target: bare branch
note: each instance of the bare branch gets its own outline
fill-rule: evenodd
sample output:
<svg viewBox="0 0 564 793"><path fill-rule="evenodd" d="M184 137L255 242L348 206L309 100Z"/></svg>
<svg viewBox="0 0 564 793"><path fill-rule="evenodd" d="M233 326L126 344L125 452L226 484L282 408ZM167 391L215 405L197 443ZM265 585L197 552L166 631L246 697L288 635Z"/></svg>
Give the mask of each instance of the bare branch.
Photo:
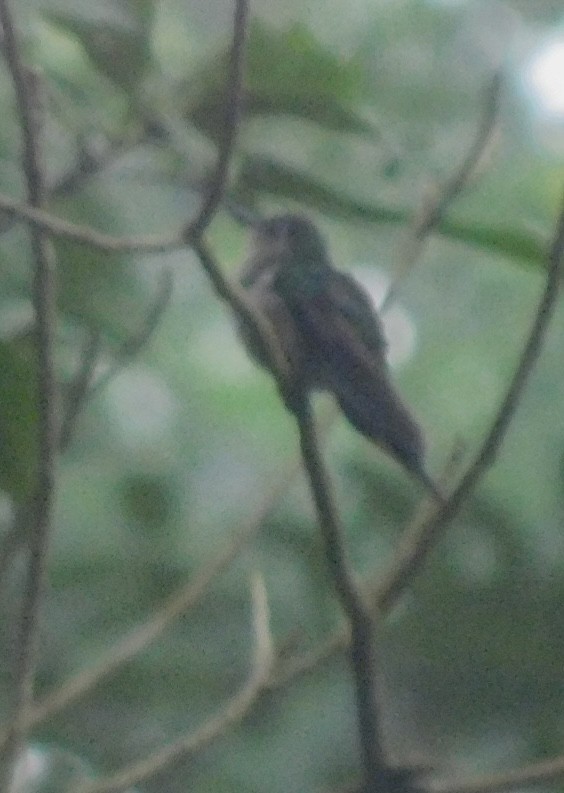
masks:
<svg viewBox="0 0 564 793"><path fill-rule="evenodd" d="M29 520L30 504L22 504L16 505L11 517L10 524L6 531L0 538L0 586L4 586L6 576L13 568L12 561L21 548L26 539L27 535L26 528L29 524Z"/></svg>
<svg viewBox="0 0 564 793"><path fill-rule="evenodd" d="M355 682L356 700L366 793L384 790L388 778L386 761L382 744L376 688L372 640L373 622L356 581L345 550L342 528L340 524L328 474L321 456L308 400L304 399L301 407L295 411L300 434L300 446L317 513L330 572L336 592L350 625L350 660Z"/></svg>
<svg viewBox="0 0 564 793"><path fill-rule="evenodd" d="M139 330L124 342L117 354L117 359L107 372L92 384L100 348L100 334L95 331L91 333L83 355L80 368L71 386L61 424L59 439L59 451L65 451L71 440L79 414L86 402L102 389L133 360L148 343L158 326L171 299L173 282L170 270L164 269L159 287L153 304L145 317Z"/></svg>
<svg viewBox="0 0 564 793"><path fill-rule="evenodd" d="M49 233L53 236L60 237L103 251L118 253L126 252L149 253L169 252L184 247L184 243L179 232L173 232L163 236L152 235L129 237L118 237L112 236L86 226L79 225L57 217L28 203L17 201L0 193L0 212L17 217L28 222L33 228Z"/></svg>
<svg viewBox="0 0 564 793"><path fill-rule="evenodd" d="M66 401L64 413L61 420L59 435L59 451L63 452L67 449L74 433L79 414L87 400L99 355L101 336L99 331L94 330L89 333L81 358L80 366L73 380L70 384Z"/></svg>
<svg viewBox="0 0 564 793"><path fill-rule="evenodd" d="M282 398L286 403L287 395L291 392L290 373L288 364L281 350L277 339L268 319L259 312L249 300L242 288L226 279L203 239L199 238L191 244L219 297L226 302L233 311L236 317L244 323L253 335L257 347L261 349L277 382Z"/></svg>
<svg viewBox="0 0 564 793"><path fill-rule="evenodd" d="M404 534L391 565L390 572L382 581L376 593L376 602L379 611L386 612L390 610L421 568L438 535L457 513L463 502L479 479L493 462L510 424L528 378L539 355L558 296L559 285L562 277L564 254L564 198L548 257L548 272L544 292L539 303L533 323L515 372L492 425L473 464L469 467L458 486L444 504L432 510L430 515L413 524Z"/></svg>
<svg viewBox="0 0 564 793"><path fill-rule="evenodd" d="M499 97L501 85L501 74L495 72L486 88L482 116L474 139L460 166L456 169L439 190L434 185L432 193L428 190L423 200L420 210L408 231L393 280L382 304L381 311L385 311L396 296L399 285L407 273L420 256L423 243L434 230L438 228L450 206L464 189L474 174L492 138L496 125L499 109Z"/></svg>
<svg viewBox="0 0 564 793"><path fill-rule="evenodd" d="M100 378L93 383L100 345L100 334L94 330L89 336L81 360L80 367L70 387L60 424L58 447L60 452L65 452L72 438L80 412L88 401L101 390L134 359L148 342L156 329L169 302L172 292L172 277L170 271L165 269L153 304L150 308L139 330L123 343L117 354L117 360ZM29 508L19 509L9 530L0 540L0 583L15 554L20 551L26 540L30 519Z"/></svg>
<svg viewBox="0 0 564 793"><path fill-rule="evenodd" d="M454 779L431 783L428 786L430 793L502 793L513 790L529 788L535 786L542 786L564 780L564 755L548 760L532 764L524 768L503 773L480 776L464 781L458 781Z"/></svg>
<svg viewBox="0 0 564 793"><path fill-rule="evenodd" d="M311 649L284 662L279 669L275 669L268 686L273 689L282 688L304 675L315 670L335 654L343 651L350 647L351 639L351 634L349 626L342 626L337 629L325 640Z"/></svg>
<svg viewBox="0 0 564 793"><path fill-rule="evenodd" d="M155 752L145 759L128 766L104 779L83 785L78 788L77 793L121 793L160 772L178 760L194 755L204 750L213 741L226 733L228 729L242 720L256 702L265 689L273 661L272 642L269 624L269 613L265 587L262 577L257 574L253 580L252 590L254 649L251 672L246 683L236 695L223 707L219 713L195 731L182 736L171 744Z"/></svg>
<svg viewBox="0 0 564 793"><path fill-rule="evenodd" d="M277 477L273 488L268 491L247 520L247 525L235 533L233 540L205 565L191 581L179 588L145 621L115 643L94 665L77 673L30 710L25 719L25 728L30 729L52 717L92 690L126 664L130 662L163 634L174 621L192 609L205 597L211 586L236 558L258 530L295 477L299 469L295 458ZM6 734L0 733L0 749L6 739Z"/></svg>
<svg viewBox="0 0 564 793"><path fill-rule="evenodd" d="M124 341L117 353L115 363L94 382L87 395L88 400L107 387L110 382L146 347L159 325L172 297L173 280L171 271L166 267L162 272L160 283L153 303L150 307L138 331Z"/></svg>
<svg viewBox="0 0 564 793"><path fill-rule="evenodd" d="M53 527L53 512L55 489L57 445L57 388L54 367L54 343L56 319L55 266L53 251L49 241L39 229L31 228L31 237L34 273L33 298L35 321L37 364L38 440L37 472L29 539L29 560L24 588L18 635L13 656L14 670L13 697L7 743L0 764L0 789L9 790L13 763L25 738L25 729L21 727L24 714L32 704L37 658L39 615L46 579L46 559ZM0 20L3 31L4 54L14 87L22 140L22 167L25 175L28 204L38 209L43 201L45 189L40 149L41 118L39 81L36 75L24 66L8 0L0 0Z"/></svg>
<svg viewBox="0 0 564 793"><path fill-rule="evenodd" d="M188 241L200 237L211 221L224 195L229 168L235 146L242 108L244 63L247 35L248 19L248 0L235 0L235 9L233 29L233 37L228 66L224 105L225 114L219 143L217 163L208 191L197 216L185 229L184 238Z"/></svg>
<svg viewBox="0 0 564 793"><path fill-rule="evenodd" d="M273 688L282 687L295 678L313 671L334 655L350 647L351 635L350 626L344 625L336 629L323 641L309 650L285 661L279 669L275 669L269 685ZM364 581L362 587L366 602L370 604L378 601L377 593L385 591L397 574L397 560L403 558L403 554L397 551L387 571L374 584L370 576ZM431 496L422 500L410 526L419 525L437 512L437 501ZM445 468L445 476L441 478L439 484L442 491L451 478L459 463L459 449L457 446ZM379 615L378 609L373 616L376 620ZM410 533L409 528L405 535L409 537Z"/></svg>

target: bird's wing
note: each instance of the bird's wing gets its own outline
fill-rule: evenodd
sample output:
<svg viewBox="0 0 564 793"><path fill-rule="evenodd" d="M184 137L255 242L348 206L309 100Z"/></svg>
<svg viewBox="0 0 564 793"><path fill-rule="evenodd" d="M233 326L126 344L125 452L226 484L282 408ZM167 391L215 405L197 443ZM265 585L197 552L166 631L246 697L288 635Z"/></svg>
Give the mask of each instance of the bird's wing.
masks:
<svg viewBox="0 0 564 793"><path fill-rule="evenodd" d="M376 368L386 368L385 357L387 347L381 323L369 297L362 287L352 277L334 270L332 276L314 297L304 295L299 292L294 293L291 302L291 310L299 330L318 359L322 358L329 369L342 372L363 370L368 374Z"/></svg>
<svg viewBox="0 0 564 793"><path fill-rule="evenodd" d="M363 287L354 278L338 271L337 276L331 281L328 297L336 313L340 314L343 322L347 323L372 355L385 357L387 347L383 327L369 296Z"/></svg>
<svg viewBox="0 0 564 793"><path fill-rule="evenodd" d="M355 428L373 441L382 445L404 465L424 481L426 476L423 465L424 441L419 427L393 386L385 357L386 346L380 321L368 297L360 285L347 276L340 274L329 287L320 291L312 300L296 294L293 299L292 312L301 336L306 342L317 365L315 385L331 391L336 397L343 412Z"/></svg>

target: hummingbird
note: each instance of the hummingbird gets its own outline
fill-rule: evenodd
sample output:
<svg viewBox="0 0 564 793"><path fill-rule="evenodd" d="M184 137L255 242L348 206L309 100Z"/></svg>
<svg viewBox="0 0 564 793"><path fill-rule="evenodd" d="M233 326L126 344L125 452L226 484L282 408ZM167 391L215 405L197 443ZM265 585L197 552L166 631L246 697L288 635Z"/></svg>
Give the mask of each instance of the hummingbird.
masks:
<svg viewBox="0 0 564 793"><path fill-rule="evenodd" d="M342 412L356 430L389 453L442 502L444 497L426 471L424 464L424 441L421 429L394 387L386 357L387 346L381 321L367 292L354 278L333 266L324 239L311 220L299 214L281 214L254 223L250 254L242 270L240 282L255 306L269 321L288 366L293 385L304 397L315 391L326 391L334 396ZM268 368L264 353L241 328L242 338L251 356L262 366Z"/></svg>

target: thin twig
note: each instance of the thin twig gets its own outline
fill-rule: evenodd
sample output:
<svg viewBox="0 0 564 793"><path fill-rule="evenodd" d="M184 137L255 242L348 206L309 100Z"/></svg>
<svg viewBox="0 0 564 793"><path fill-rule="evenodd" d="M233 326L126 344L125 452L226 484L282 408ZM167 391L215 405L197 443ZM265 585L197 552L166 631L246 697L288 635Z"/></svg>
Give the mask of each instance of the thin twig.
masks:
<svg viewBox="0 0 564 793"><path fill-rule="evenodd" d="M345 548L343 534L332 492L331 484L320 453L309 402L305 398L302 404L295 412L300 434L300 448L317 512L326 555L335 590L349 623L351 632L350 657L355 682L356 700L366 793L384 790L388 775L380 728L372 642L373 621L364 601L348 559Z"/></svg>
<svg viewBox="0 0 564 793"><path fill-rule="evenodd" d="M123 342L113 364L93 383L100 345L100 334L96 331L90 332L81 360L80 367L70 387L60 424L58 447L60 452L64 452L71 442L79 415L84 406L134 359L148 342L156 329L169 302L172 292L172 276L169 270L165 268L155 299L138 331ZM0 541L0 583L2 582L7 569L15 555L26 542L30 520L29 509L20 509L12 521L12 525Z"/></svg>
<svg viewBox="0 0 564 793"><path fill-rule="evenodd" d="M53 215L46 211L0 193L0 213L5 213L26 221L34 228L45 232L49 232L52 236L59 237L103 251L114 253L164 253L182 248L185 244L179 231L175 231L164 235L143 235L131 237L121 237L113 236L84 225L76 224Z"/></svg>
<svg viewBox="0 0 564 793"><path fill-rule="evenodd" d="M350 647L351 639L351 634L349 626L340 626L330 634L328 638L309 650L290 658L274 670L268 685L273 689L283 688L295 680L308 673L317 669L325 662L335 655Z"/></svg>
<svg viewBox="0 0 564 793"><path fill-rule="evenodd" d="M212 284L217 295L228 304L237 318L241 320L253 335L253 340L264 356L277 383L283 399L286 400L286 394L291 390L289 366L281 350L276 336L267 318L255 308L243 289L226 278L202 238L193 241L192 246Z"/></svg>
<svg viewBox="0 0 564 793"><path fill-rule="evenodd" d="M104 779L83 785L78 788L77 793L120 793L154 776L175 762L201 752L213 741L225 734L230 727L242 720L264 691L272 666L273 652L266 592L262 577L257 574L254 578L252 589L254 648L251 671L247 681L237 694L213 717L195 731L189 733L140 761L127 766Z"/></svg>
<svg viewBox="0 0 564 793"><path fill-rule="evenodd" d="M166 267L162 273L161 280L153 303L150 307L138 331L125 340L116 354L114 364L94 382L88 394L89 399L107 387L110 381L114 379L146 346L158 327L172 296L173 280L171 271Z"/></svg>
<svg viewBox="0 0 564 793"><path fill-rule="evenodd" d="M399 285L407 273L420 256L423 243L433 231L439 227L452 203L464 189L474 174L492 137L497 121L499 109L499 97L501 85L501 74L496 71L486 87L482 114L475 137L465 157L460 165L445 182L438 192L434 186L433 195L427 194L424 198L421 208L412 225L408 230L404 245L404 249L400 257L393 280L381 306L381 311L386 311L396 296Z"/></svg>
<svg viewBox="0 0 564 793"><path fill-rule="evenodd" d="M545 785L564 780L564 756L559 756L554 758L529 765L523 768L503 773L492 774L471 778L466 781L448 780L433 782L428 785L429 793L503 793L507 791Z"/></svg>
<svg viewBox="0 0 564 793"><path fill-rule="evenodd" d="M29 536L29 560L24 588L18 635L13 656L14 668L13 701L8 731L9 737L0 764L0 789L9 790L14 761L26 736L21 722L33 701L39 627L39 614L45 588L47 555L53 528L53 512L55 492L57 445L57 387L54 368L54 344L56 319L55 264L53 251L48 239L38 228L31 228L31 240L34 272L33 295L35 322L37 366L38 436L38 453L33 515ZM39 81L36 75L26 68L21 58L20 47L8 0L0 0L0 22L2 26L4 55L13 82L22 138L22 165L25 176L28 204L38 209L43 201L45 188L40 149L41 122Z"/></svg>
<svg viewBox="0 0 564 793"><path fill-rule="evenodd" d="M274 671L269 685L274 689L283 687L293 679L313 671L334 655L350 647L351 635L349 626L341 625L336 629L322 642L301 654L287 659ZM395 575L395 558L399 554L397 550L387 572L374 583L374 576L368 575L363 583L362 590L367 604L373 604L376 597L375 593L385 586L385 582ZM436 501L431 495L421 501L414 517L410 522L410 526L428 520L431 514L435 514L436 508ZM457 470L460 450L457 445L445 468L445 474L439 482L442 491L446 491L447 484L453 477L453 471ZM378 619L379 613L377 610L374 614L374 619Z"/></svg>
<svg viewBox="0 0 564 793"><path fill-rule="evenodd" d="M200 603L212 585L237 557L257 532L296 476L299 469L298 460L292 459L284 471L278 473L274 487L269 490L246 522L246 526L235 533L233 540L216 554L191 581L175 590L149 618L116 642L94 665L77 673L32 708L26 716L25 725L28 730L49 719L91 691L120 668L130 662L163 634L175 620L184 615ZM0 733L0 749L7 735Z"/></svg>
<svg viewBox="0 0 564 793"><path fill-rule="evenodd" d="M11 516L10 522L6 532L0 537L0 587L5 585L7 573L14 569L13 561L16 555L22 546L27 540L27 528L30 522L29 518L30 508L30 504L26 503L21 503L16 505Z"/></svg>
<svg viewBox="0 0 564 793"><path fill-rule="evenodd" d="M123 342L115 357L114 363L97 379L93 382L100 349L100 334L96 331L91 333L82 358L79 370L72 384L62 420L59 441L59 447L62 452L68 447L80 412L86 403L107 386L146 346L156 330L169 303L172 295L173 280L171 271L166 267L162 272L161 279L155 298L138 330Z"/></svg>
<svg viewBox="0 0 564 793"><path fill-rule="evenodd" d="M97 364L100 349L101 335L98 330L93 330L88 333L88 337L82 354L79 368L69 387L63 416L60 423L59 440L59 451L64 452L68 447L73 436L79 415L88 397Z"/></svg>
<svg viewBox="0 0 564 793"><path fill-rule="evenodd" d="M430 517L412 525L402 538L388 574L381 581L377 589L375 600L378 610L383 613L389 611L412 581L421 568L438 535L457 513L466 498L480 478L494 461L514 414L528 378L539 355L547 332L549 322L555 307L562 275L564 255L564 197L548 258L548 271L545 288L537 309L532 326L513 376L490 429L474 462L468 469L457 487L444 504L432 511Z"/></svg>
<svg viewBox="0 0 564 793"><path fill-rule="evenodd" d="M219 144L217 161L210 185L197 217L187 225L183 236L188 241L199 238L209 225L219 206L224 194L230 165L234 151L241 115L243 95L244 64L246 47L249 9L247 0L235 0L235 7L232 44L227 65L227 78L224 103L224 115Z"/></svg>

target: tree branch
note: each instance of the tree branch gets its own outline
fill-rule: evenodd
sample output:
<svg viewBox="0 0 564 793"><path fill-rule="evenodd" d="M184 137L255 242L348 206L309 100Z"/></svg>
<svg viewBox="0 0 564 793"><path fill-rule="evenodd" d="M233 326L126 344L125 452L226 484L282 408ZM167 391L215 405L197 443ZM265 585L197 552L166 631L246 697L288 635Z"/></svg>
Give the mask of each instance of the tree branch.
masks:
<svg viewBox="0 0 564 793"><path fill-rule="evenodd" d="M73 436L78 418L85 404L97 393L107 387L108 383L120 373L140 352L147 344L158 326L170 301L172 293L172 273L166 268L162 274L162 279L152 306L151 305L138 331L123 342L114 362L102 376L95 380L95 372L100 350L100 333L96 331L91 332L83 353L78 371L70 385L61 422L59 437L59 450L64 451L68 448Z"/></svg>
<svg viewBox="0 0 564 793"><path fill-rule="evenodd" d="M183 248L184 243L179 232L171 232L164 236L151 235L128 237L118 237L104 233L90 227L76 224L53 215L28 203L23 203L0 193L0 211L26 221L34 228L41 231L48 232L53 236L59 237L103 251L119 253L125 252L138 253L162 253Z"/></svg>
<svg viewBox="0 0 564 793"><path fill-rule="evenodd" d="M374 600L379 612L386 613L392 608L420 570L438 535L455 516L466 498L488 467L492 465L508 429L529 376L542 348L549 322L555 308L564 264L564 197L553 239L548 255L548 270L545 288L519 361L506 393L489 431L474 462L468 469L457 487L444 504L436 508L409 527L402 537L396 553L388 572L381 580L376 590Z"/></svg>
<svg viewBox="0 0 564 793"><path fill-rule="evenodd" d="M429 787L429 793L503 793L511 790L528 788L534 786L540 786L564 780L564 756L559 756L554 758L529 765L524 768L502 773L486 775L472 778L466 781L458 781L454 779L431 783Z"/></svg>
<svg viewBox="0 0 564 793"><path fill-rule="evenodd" d="M388 770L383 749L376 691L375 670L372 645L373 621L364 602L346 553L343 535L328 475L321 456L309 403L306 398L295 412L299 430L302 456L315 504L329 569L337 595L350 625L350 660L355 683L357 711L365 781L365 793L382 792L388 779Z"/></svg>
<svg viewBox="0 0 564 793"><path fill-rule="evenodd" d="M237 318L241 320L253 335L253 339L257 346L262 352L277 383L283 400L287 402L287 396L291 391L290 373L288 364L281 350L275 334L268 319L259 312L248 298L243 289L226 278L202 238L192 241L192 247L199 258L202 266L208 276L217 295L228 304Z"/></svg>
<svg viewBox="0 0 564 793"><path fill-rule="evenodd" d="M223 197L228 176L229 168L234 151L241 115L243 95L244 64L246 47L249 9L247 0L235 0L235 8L232 45L229 57L224 105L225 112L216 166L207 194L196 218L187 225L183 236L188 241L199 238L207 228L216 212Z"/></svg>
<svg viewBox="0 0 564 793"><path fill-rule="evenodd" d="M95 329L88 333L88 337L81 356L80 365L76 374L68 386L68 392L65 402L63 415L60 423L59 438L59 451L64 452L68 447L74 434L78 418L89 396L100 351L101 333Z"/></svg>
<svg viewBox="0 0 564 793"><path fill-rule="evenodd" d="M26 728L31 729L46 721L94 689L123 666L130 662L163 634L175 620L185 615L199 604L209 591L211 586L236 558L256 533L298 472L298 460L292 459L283 471L279 471L273 487L266 494L247 521L247 525L236 532L232 540L204 565L191 581L175 590L150 617L113 644L103 656L92 666L78 672L49 694L29 711L25 719ZM6 741L6 733L0 732L0 750Z"/></svg>
<svg viewBox="0 0 564 793"><path fill-rule="evenodd" d="M372 652L372 621L363 603L348 566L335 506L331 495L329 480L320 457L316 436L308 406L303 404L298 411L290 401L291 384L287 365L269 322L257 311L240 288L227 281L201 238L193 241L193 246L218 295L229 304L234 312L255 334L257 343L261 344L285 402L295 413L299 425L302 454L310 481L336 591L351 625L352 638L351 659L355 681L363 758L368 792L388 779L379 732Z"/></svg>
<svg viewBox="0 0 564 793"><path fill-rule="evenodd" d="M14 761L26 736L21 721L32 703L36 669L40 609L46 580L46 562L53 526L53 511L55 491L57 444L57 388L54 367L54 351L56 318L55 265L53 250L47 238L38 228L31 228L31 241L34 273L33 284L37 364L38 446L37 472L29 539L29 556L17 638L13 657L14 665L13 699L7 743L0 764L0 790L9 789ZM41 125L40 88L38 77L24 66L20 52L20 47L8 0L0 0L0 21L3 31L3 50L14 88L22 140L22 166L25 176L28 204L35 208L41 207L45 189L40 146Z"/></svg>
<svg viewBox="0 0 564 793"><path fill-rule="evenodd" d="M407 273L420 256L423 243L433 231L439 227L453 201L458 197L474 174L491 140L495 129L499 111L499 98L501 86L501 73L495 72L486 87L482 114L475 137L467 153L459 167L449 176L441 189L434 186L432 192L428 190L423 199L422 204L407 233L393 280L381 306L381 311L384 312L395 298L399 285Z"/></svg>
<svg viewBox="0 0 564 793"><path fill-rule="evenodd" d="M85 404L97 393L107 387L108 383L120 373L140 352L148 343L157 328L170 301L172 294L173 280L170 270L164 269L156 296L137 332L124 341L117 353L116 359L106 372L93 382L95 368L98 358L100 337L98 333L93 333L85 350L79 370L72 384L61 423L59 442L60 451L65 451L71 440L79 414Z"/></svg>
<svg viewBox="0 0 564 793"><path fill-rule="evenodd" d="M176 761L201 752L213 741L224 734L233 725L241 721L265 689L273 659L273 652L266 592L262 577L257 574L254 578L252 589L254 647L252 666L247 682L217 714L195 731L182 736L175 741L138 762L127 766L104 779L83 785L78 788L77 793L121 793L162 771Z"/></svg>

